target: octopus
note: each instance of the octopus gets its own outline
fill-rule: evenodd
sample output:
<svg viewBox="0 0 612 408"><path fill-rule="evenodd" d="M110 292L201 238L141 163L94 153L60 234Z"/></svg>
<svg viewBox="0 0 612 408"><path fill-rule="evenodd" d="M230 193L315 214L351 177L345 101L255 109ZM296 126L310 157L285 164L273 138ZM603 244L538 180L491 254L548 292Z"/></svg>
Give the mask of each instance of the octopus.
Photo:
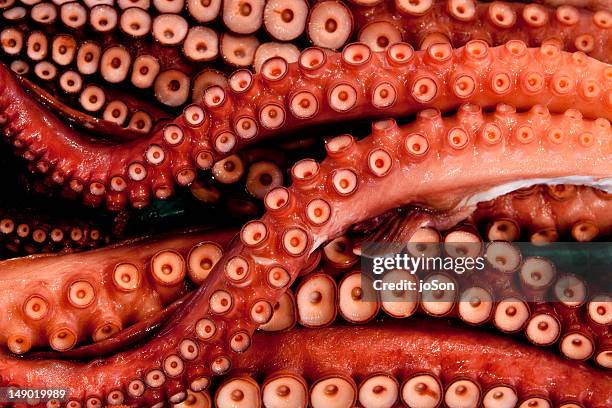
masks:
<svg viewBox="0 0 612 408"><path fill-rule="evenodd" d="M0 130L4 197L0 197L0 397L0 406L60 408L142 407L311 408L608 408L612 405L612 291L610 276L612 207L612 3L608 0L483 1L479 0L0 0ZM444 260L433 269L380 265L407 258Z"/></svg>

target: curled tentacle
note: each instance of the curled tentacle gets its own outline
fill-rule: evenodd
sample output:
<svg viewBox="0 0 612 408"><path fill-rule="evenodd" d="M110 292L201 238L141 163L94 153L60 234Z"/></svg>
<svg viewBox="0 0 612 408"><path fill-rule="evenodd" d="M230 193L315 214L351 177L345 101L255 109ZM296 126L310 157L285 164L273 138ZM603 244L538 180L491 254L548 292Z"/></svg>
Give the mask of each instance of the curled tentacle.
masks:
<svg viewBox="0 0 612 408"><path fill-rule="evenodd" d="M445 111L455 108L462 102L472 101L487 107L503 101L524 108L539 102L546 103L552 112L564 110L579 102L583 115L608 117L610 104L610 68L581 54L566 54L552 44L529 50L521 41L511 41L504 46L490 49L483 41L473 41L461 49L455 50L437 43L425 51L415 52L407 44L397 44L384 53L374 53L364 44L351 44L340 54L329 54L316 48L303 52L297 64L284 64L256 76L240 70L229 80L230 90L212 86L203 94L204 106L190 105L182 116L148 138L116 146L103 145L87 140L32 103L5 69L2 73L3 87L0 99L4 131L17 151L34 161L44 160L49 166L49 176L57 183L66 185L75 192L98 197L93 203L101 203L106 198L107 207L118 210L129 202L136 208L146 207L152 198L166 198L173 193L173 184L189 184L194 179L181 177L185 169L194 175L196 168L209 169L218 160L229 155L245 144L303 127L303 119L309 118L308 125L322 124L333 120L386 115L407 115L424 106L436 107ZM563 128L548 137L551 145L563 145L566 139ZM389 78L388 82L377 83L382 67L402 80ZM458 144L450 149L459 149L469 141L462 133L449 139ZM496 144L497 127L488 127L487 133L491 143ZM528 128L519 137L528 143L533 136ZM587 147L594 140L586 134L579 143ZM249 123L249 131L236 131L235 125Z"/></svg>

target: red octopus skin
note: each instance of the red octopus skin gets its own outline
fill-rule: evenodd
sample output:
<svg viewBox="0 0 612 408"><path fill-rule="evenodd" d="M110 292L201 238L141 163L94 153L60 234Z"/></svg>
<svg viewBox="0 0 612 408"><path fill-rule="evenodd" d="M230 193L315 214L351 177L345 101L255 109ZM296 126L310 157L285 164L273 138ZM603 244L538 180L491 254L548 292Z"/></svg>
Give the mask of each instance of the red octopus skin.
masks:
<svg viewBox="0 0 612 408"><path fill-rule="evenodd" d="M203 108L192 104L174 124L148 138L115 146L103 146L87 139L70 129L30 100L6 68L1 68L0 121L16 150L36 162L46 164L47 173L54 182L67 185L77 193L83 193L83 200L90 205L106 204L109 209L122 209L129 201L133 207L140 208L148 204L152 196L163 199L174 193L174 184L184 185L193 182L197 167L204 169L244 144L302 127L304 122L288 112L289 97L281 95L311 95L319 106L307 125L360 117L399 116L413 113L420 108L430 106L446 111L468 101L488 107L503 101L524 109L535 103L544 102L552 112L562 111L578 104L586 117L600 116L609 119L612 91L610 85L611 68L582 54L567 54L552 45L527 50L521 41L511 41L504 46L489 49L484 42L476 41L454 52L448 45L437 44L422 52L413 52L409 45L397 45L386 53L372 53L367 46L355 44L346 48L343 54L328 54L321 50L306 51L301 57L318 61L317 69L303 68L280 59L268 60L269 70L264 67L263 74L254 76L242 71L251 80L235 84L249 86L244 90L226 91L218 87L208 88ZM396 94L398 103L386 109L371 109L372 90L384 88L386 97ZM241 115L259 135L248 133L248 140L242 140L232 132ZM329 97L339 109L348 100L355 103L346 113L340 113L321 100ZM492 81L501 92L493 92L488 84ZM399 54L409 59L396 63ZM335 100L333 96L336 90L342 99ZM263 129L262 120L272 128ZM537 88L533 93L527 89L532 85ZM383 79L383 71L389 75Z"/></svg>
<svg viewBox="0 0 612 408"><path fill-rule="evenodd" d="M57 384L58 377L78 399L106 398L107 393L117 389L128 392L135 379L148 383L145 394L133 395L137 403L159 401L166 396L172 401L184 398L187 387L205 383L211 376L225 373L236 358L232 351L242 351L250 345L253 331L271 315L272 306L296 277L310 254L323 243L339 235L351 225L394 208L417 202L437 209L451 209L471 194L511 181L580 175L602 180L612 174L610 155L610 130L608 120L588 121L580 118L579 112L572 110L564 115L550 115L545 108L538 106L528 113L517 114L507 105L499 106L495 113L483 115L476 105L466 105L452 118L442 118L436 110L423 111L416 122L401 129L391 120L375 122L372 137L356 142L349 136L341 136L327 144L330 157L321 164L306 159L293 167L294 186L287 190L280 188L269 193L269 211L261 220L247 223L240 233L241 242L233 244L209 275L209 279L177 313L159 335L144 345L91 364L75 366L61 376L30 377L33 362L20 361L20 369L12 370L0 367L6 382L39 386ZM184 362L184 370L177 378L166 377L161 370L175 370L167 365L175 360L178 352L199 336L206 339L194 359ZM573 130L567 135L571 145L557 145L554 149L541 149L551 126ZM488 147L474 130L494 121L499 128L499 142ZM275 264L283 267L273 272L287 277L281 284L269 285L269 267ZM471 149L460 148L462 139L460 129L465 130ZM591 136L580 137L587 129ZM573 126L563 126L568 120Z"/></svg>

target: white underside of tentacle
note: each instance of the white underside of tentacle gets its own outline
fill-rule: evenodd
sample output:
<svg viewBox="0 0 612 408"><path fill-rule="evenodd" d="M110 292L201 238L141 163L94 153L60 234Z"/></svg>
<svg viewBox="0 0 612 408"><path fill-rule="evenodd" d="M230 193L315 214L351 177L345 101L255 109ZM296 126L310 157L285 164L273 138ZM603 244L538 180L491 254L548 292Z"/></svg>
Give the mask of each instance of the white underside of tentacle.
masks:
<svg viewBox="0 0 612 408"><path fill-rule="evenodd" d="M536 178L523 180L519 180L499 185L487 190L466 197L454 208L457 210L467 207L474 206L480 202L492 200L498 197L522 188L525 188L540 184L553 185L559 185L563 184L570 185L582 185L600 189L608 193L612 193L612 177L606 178L595 178L591 176L571 176L555 178Z"/></svg>

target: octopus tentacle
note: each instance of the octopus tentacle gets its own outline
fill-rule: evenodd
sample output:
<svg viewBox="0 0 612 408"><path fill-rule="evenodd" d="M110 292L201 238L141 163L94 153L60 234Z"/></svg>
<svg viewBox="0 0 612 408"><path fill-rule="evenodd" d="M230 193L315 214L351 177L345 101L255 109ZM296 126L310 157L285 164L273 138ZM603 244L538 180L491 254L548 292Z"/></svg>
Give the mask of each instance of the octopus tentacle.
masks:
<svg viewBox="0 0 612 408"><path fill-rule="evenodd" d="M24 59L16 59L11 64L11 69L20 75L24 86L41 101L72 123L104 136L121 140L133 138L149 132L155 123L170 116L154 102L145 101L118 89L111 90L108 85L130 81L136 90L148 89L165 108L185 103L191 95L184 66L175 62L172 69L167 69L143 47L138 47L143 55L137 56L133 62L125 47L113 45L107 46L94 41L85 41L77 45L73 36L68 34L57 34L52 41L45 32L22 28L22 32L32 31L27 37L24 47ZM71 38L69 44L56 44L58 38ZM126 77L133 64L131 78ZM52 58L53 62L48 61L43 58ZM20 29L10 28L16 32Z"/></svg>
<svg viewBox="0 0 612 408"><path fill-rule="evenodd" d="M128 98L124 95L114 95L111 101L105 104L107 99L111 99L102 89L94 85L86 85L79 97L80 103L86 112L82 112L69 106L32 82L25 78L19 78L24 88L42 104L52 110L70 123L80 128L86 129L105 138L120 142L144 136L153 129L154 125L169 119L170 115L153 106L144 104L136 100ZM60 86L75 84L81 79L75 78L68 71L60 80ZM99 111L105 105L101 118L93 116L91 111Z"/></svg>
<svg viewBox="0 0 612 408"><path fill-rule="evenodd" d="M473 39L482 39L493 45L502 44L514 38L526 41L533 45L541 45L550 40L558 42L568 51L582 51L599 60L609 62L610 46L610 29L612 22L609 10L592 13L567 5L560 5L556 9L535 4L524 5L511 2L480 2L472 0L426 1L414 2L399 0L395 1L384 1L372 7L355 7L351 9L356 26L360 29L359 40L366 42L375 49L383 49L394 42L405 41L417 47L425 47L438 42L446 42L458 47Z"/></svg>
<svg viewBox="0 0 612 408"><path fill-rule="evenodd" d="M210 377L227 373L236 362L237 356L253 344L252 331L272 318L272 304L279 300L288 286L298 275L310 254L325 242L338 236L353 224L397 207L416 202L439 209L461 208L487 198L487 191L495 187L496 195L522 181L565 178L603 185L611 173L609 155L611 132L602 120L592 121L577 118L575 110L563 115L551 115L541 106L527 113L517 114L505 104L494 113L484 115L477 105L464 105L456 116L444 119L435 109L423 111L416 122L403 128L398 127L392 119L373 124L373 135L359 142L345 136L329 143L329 158L320 164L312 160L301 161L292 168L293 186L271 202L268 212L262 219L247 223L240 232L240 241L233 244L209 275L209 279L173 317L173 321L144 346L124 352L102 362L74 366L55 375L48 375L36 382L48 386L56 381L70 385L71 394L82 401L118 390L130 400L154 404L167 397L173 403L185 399L187 386L199 391L210 382ZM557 147L554 160L550 160L550 152L540 148L550 130L558 127L564 121L569 121L571 145ZM487 123L498 127L501 134L498 144L491 145L479 130ZM10 369L11 363L5 363L6 382L19 384L25 381L18 370ZM455 141L462 133L468 138L471 149ZM582 144L584 131L590 133L593 143ZM483 164L502 162L504 171ZM478 174L462 172L467 166ZM23 367L34 367L36 363L27 361ZM438 181L435 185L426 181L431 178ZM142 359L143 353L154 358ZM53 370L69 367L58 365Z"/></svg>
<svg viewBox="0 0 612 408"><path fill-rule="evenodd" d="M231 400L224 400L226 388L240 388L239 381L253 381L248 375L258 374L256 378L267 378L260 387L254 386L267 406L277 406L273 402L302 406L325 407L334 404L349 406L357 401L365 407L391 407L400 400L402 405L432 407L444 402L448 407L475 406L480 402L486 407L513 406L525 403L532 398L548 399L560 406L570 401L595 407L603 407L610 403L605 384L609 375L595 369L559 359L525 345L517 345L497 336L475 330L478 335L442 321L436 322L416 320L399 324L384 322L358 327L341 325L319 329L297 329L289 332L259 335L254 338L254 347L242 356L224 384L217 388L216 397L219 406L226 406ZM551 386L546 379L548 375L556 377L562 371L573 378L572 383L562 387ZM545 371L537 374L528 369L533 363ZM587 397L582 391L591 384L594 391ZM287 394L278 392L283 385L291 390ZM511 357L516 365L504 364ZM453 362L461 361L465 364L457 365ZM355 352L346 353L345 347ZM381 390L373 391L377 384Z"/></svg>
<svg viewBox="0 0 612 408"><path fill-rule="evenodd" d="M112 234L150 233L200 221L224 228L244 219L241 230L201 230L148 240L134 240L87 253L29 257L0 264L0 388L62 388L68 391L67 401L26 401L47 408L166 406L236 408L445 406L451 408L602 408L612 405L608 390L612 365L612 296L607 268L609 250L602 241L612 236L612 129L611 8L607 0L513 2L465 0L84 0L0 0L0 137L18 157L0 166L6 180L1 207L14 207L32 201L19 190L41 196L45 214L51 212L53 194L117 211ZM0 250L31 252L61 249L48 241L54 222L0 214ZM452 268L388 269L383 277L363 266L388 257L388 249L398 254L453 262ZM69 232L72 250L89 244L88 220ZM424 284L422 294L404 286L371 291L380 282ZM74 220L100 213L100 209L74 210L61 206ZM483 260L484 268L462 267L468 259ZM370 135L359 125L375 118ZM26 170L16 178L11 172L20 166ZM567 247L601 249L587 253ZM426 285L449 285L430 292Z"/></svg>
<svg viewBox="0 0 612 408"><path fill-rule="evenodd" d="M574 240L583 242L595 240L601 235L609 236L611 232L608 225L599 221L609 219L610 195L600 191L581 187L560 185L533 189L501 197L491 202L480 203L478 209L471 217L471 221L478 225L487 224L487 238L491 240L505 240L512 241L517 240L522 236L526 236L533 242L541 242L545 237L555 241L562 236L571 236Z"/></svg>
<svg viewBox="0 0 612 408"><path fill-rule="evenodd" d="M42 219L36 211L29 212L24 209L17 210L13 209L4 211L0 217L0 241L3 248L9 254L13 255L55 252L66 252L90 249L102 246L109 242L112 234L100 222L92 221L54 220Z"/></svg>
<svg viewBox="0 0 612 408"><path fill-rule="evenodd" d="M547 352L513 342L489 333L461 328L443 321L426 321L418 319L400 324L385 321L360 327L340 325L319 329L298 329L282 333L260 334L253 339L253 348L242 354L222 383L214 387L214 398L206 392L187 390L182 397L183 403L190 407L197 395L205 408L213 398L217 407L238 406L276 406L314 407L351 406L358 401L365 407L391 407L398 403L409 406L436 407L443 401L448 407L475 406L480 402L486 407L526 405L534 399L539 403L566 406L577 404L599 408L610 404L607 388L609 374L576 362L565 361ZM145 384L134 382L129 394L117 389L109 393L109 399L129 404L130 393L141 392ZM44 377L54 374L54 370L38 362L32 363ZM567 384L552 384L547 381L561 373L570 380ZM4 354L0 359L0 364L7 367L19 363ZM65 370L74 367L72 363L59 363ZM149 404L159 400L149 393ZM515 361L513 365L505 364L508 359ZM537 373L528 368L539 366ZM346 354L346 347L356 352Z"/></svg>
<svg viewBox="0 0 612 408"><path fill-rule="evenodd" d="M420 242L418 229L404 241L398 241L396 236L391 242L407 243L408 251L415 257L430 251L445 252L451 256L459 250L475 258L482 254L489 262L484 270L476 272L472 271L450 275L446 273L421 271L414 273L404 270L393 271L381 277L383 284L401 283L411 281L417 287L420 282L451 282L455 287L451 290L446 290L443 297L437 298L434 290L421 293L409 289L376 291L372 279L351 268L336 272L324 267L318 272L302 277L296 290L297 323L305 327L328 327L339 316L348 323L365 324L375 318L381 309L388 317L404 319L417 314L433 317L456 318L469 325L477 326L490 324L503 333L522 334L534 345L543 346L557 345L562 355L569 359L589 360L607 334L603 327L612 323L610 296L603 291L587 298L586 289L579 299L565 297L563 288L572 287L579 288L588 286L584 279L563 273L552 260L539 256L525 256L519 248L504 242L494 242L484 245L477 234L469 241L463 237L455 240L451 236L461 230L454 229L446 232L443 246L433 244L421 251L411 246L410 242ZM578 316L589 316L586 323L578 324ZM592 288L598 282L589 282ZM425 242L418 245L425 247ZM599 349L598 354L605 350Z"/></svg>
<svg viewBox="0 0 612 408"><path fill-rule="evenodd" d="M478 229L487 241L519 241L524 238L535 243L541 243L542 231L556 231L549 236L583 242L609 238L611 233L608 212L611 208L610 195L602 190L582 186L568 185L540 185L517 190L488 201L480 202L471 214L438 212L431 213L419 208L397 209L353 228L358 232L369 231L364 238L373 242L389 242L415 239L414 242L442 242L442 232L463 221L471 227L467 230L460 228L460 238L469 243L474 234L474 229ZM356 244L352 250L357 254L361 254L361 244ZM445 235L444 242L448 241L449 236Z"/></svg>
<svg viewBox="0 0 612 408"><path fill-rule="evenodd" d="M124 328L108 337L101 339L89 344L77 345L74 349L60 351L56 350L50 351L31 351L27 354L27 358L40 359L61 359L63 360L76 359L84 361L111 355L146 340L150 335L158 330L176 311L188 298L190 294L187 294L164 307L156 311L153 315L146 317L126 328Z"/></svg>
<svg viewBox="0 0 612 408"><path fill-rule="evenodd" d="M236 232L228 230L212 233L193 233L172 239L129 241L96 251L62 256L45 256L20 258L2 262L2 307L8 312L0 325L0 341L16 354L26 353L32 348L48 347L61 352L66 351L85 341L99 342L111 337L126 327L147 319L185 294L189 287L188 281L196 285L201 284L216 261L221 257L224 248ZM24 279L37 283L20 292L15 290Z"/></svg>
<svg viewBox="0 0 612 408"><path fill-rule="evenodd" d="M321 272L330 275L336 279L336 283L324 276L314 275L303 281L296 290L297 304L290 295L282 301L282 309L274 313L272 320L285 323L274 323L266 324L266 330L287 326L291 328L296 321L303 325L320 327L331 323L338 313L346 318L349 314L337 308L334 294L338 288L346 287L346 281L355 281L355 276L346 276L341 284L339 276L354 266L358 259L352 252L361 251L348 236L343 236L331 241L322 251L324 259ZM451 223L456 223L459 218L444 214L422 214L411 212L393 212L394 214L382 224L370 225L368 229L378 231L375 236L366 236L366 240L381 242L412 242L452 243L481 242L480 238L473 228L455 227L445 232L441 230L449 223L448 217L452 219ZM530 194L526 196L526 190L508 194L490 202L482 203L470 217L478 225L484 225L480 220L507 216L509 210L517 220L530 219L533 205L520 205L525 198L540 194L549 200L551 193L561 191L559 186L528 189ZM210 244L197 245L188 251L189 245L178 247L170 241L164 241L163 247L172 247L182 253L187 263L187 274L190 282L198 286L205 281L205 276L194 273L202 263L202 259L209 263L206 270L210 270L214 261L220 258L222 252L218 246ZM32 263L30 259L5 264L9 267L4 282L8 283L17 270L23 271L17 274L21 280L24 276L23 270L26 262L30 271L39 263L45 262L44 269L54 270L59 263L71 263L69 258L55 259L47 257ZM507 217L502 219L487 228L488 239L493 240L501 239L514 240L520 236L517 223ZM107 342L113 345L115 350L123 343L119 342L118 337L134 339L136 335L146 332L141 328L162 324L170 314L165 307L163 319L154 319L154 323L144 323L140 321L129 328L121 330L116 336L110 333L111 337ZM66 356L84 356L86 352L99 352L105 349L105 354L109 354L110 347L103 343L107 339L95 338L95 344L80 346L71 352L61 351ZM581 197L595 197L606 196L603 192L581 187L576 190L573 186L566 186L563 191L578 191L578 193L564 195L566 204ZM532 331L537 329L537 322L552 319L557 323L561 314L556 312L554 303L552 307L538 305L536 309L546 309L549 313L537 314L530 326ZM587 201L583 202L575 201L571 207L577 207L584 211L590 209L605 209L609 201L595 202ZM39 285L50 287L66 287L65 283L53 283L65 276L72 277L75 273L65 268L64 274L53 276L54 281L49 280L39 281ZM321 256L315 256L309 266L302 270L301 276L309 273L318 266ZM324 295L317 303L318 310L311 309L313 289ZM104 258L116 258L117 246L105 250ZM229 233L221 232L208 233L209 239L217 241ZM152 249L142 253L145 257L145 263L140 269L145 271L147 260L158 250ZM597 219L597 224L604 232L608 230L607 218ZM93 254L80 255L81 262L100 265L94 261L89 261ZM398 316L387 301L382 309L392 316ZM378 307L371 305L365 307L369 310L368 315L372 317L377 313ZM52 297L45 297L46 303L57 304L63 303ZM315 289L317 282L323 282L323 288L330 287L327 292ZM555 219L564 219L563 214L553 209L552 214ZM598 319L589 302L589 314L594 322ZM536 338L535 342L541 345L543 335L532 335L528 338ZM92 281L81 270L78 277L82 280ZM162 305L177 298L174 293L171 298L162 300ZM89 325L84 316L79 319L83 326ZM507 212L496 212L495 205L499 206ZM343 301L339 291L339 304L352 302ZM4 310L13 310L13 306L6 304ZM293 310L297 310L298 320L293 318ZM14 351L25 352L25 347L17 349L13 347ZM512 205L514 196L519 200L517 205ZM599 335L595 333L593 341L598 342ZM560 324L556 323L557 333L560 333ZM198 236L198 240L205 240L206 236ZM124 324L115 327L116 330L123 328ZM131 259L129 264L135 264L136 260ZM142 300L143 304L148 304L148 300ZM309 316L316 316L316 320L312 320ZM131 242L120 246L136 244ZM190 290L190 285L182 289ZM171 304L173 310L178 306ZM392 224L390 229L384 226ZM357 321L348 317L348 321ZM96 273L94 280L99 280ZM550 331L556 330L551 325ZM416 309L409 308L412 313ZM7 288L14 286L6 284Z"/></svg>
<svg viewBox="0 0 612 408"><path fill-rule="evenodd" d="M569 50L583 50L602 60L607 59L610 15L604 5L594 13L562 4L558 9L531 4L527 5L503 2L488 3L471 0L425 1L413 4L403 1L357 1L350 3L333 0L317 2L311 6L304 0L290 0L267 2L224 2L221 17L225 30L212 23L221 11L221 0L203 3L192 0L187 2L176 2L170 7L164 6L149 8L147 4L130 3L114 6L106 4L84 6L70 3L59 5L59 10L53 5L44 3L29 7L4 5L3 19L21 29L25 26L24 17L29 16L31 20L29 30L40 29L47 32L49 24L55 23L68 32L88 30L103 37L105 44L124 37L140 44L133 52L132 59L160 54L171 57L158 59L164 66L166 60L183 63L187 61L206 62L222 57L225 62L243 60L243 65L253 64L252 52L241 47L237 56L236 47L219 47L219 38L228 35L230 39L248 38L250 42L258 41L257 37L271 38L280 41L293 41L301 45L304 32L316 46L338 49L355 37L372 39L372 45L383 48L395 40L413 41L414 46L422 45L424 38L435 37L439 40L452 40L454 46L462 46L468 39L488 38L494 46L511 39L523 39L525 35L520 31L527 31L534 45L541 45L544 40L555 38L567 44ZM4 51L11 56L19 54L23 41L11 42L5 41ZM158 43L170 49L147 51L147 47L154 47ZM5 31L5 39L13 38L15 31ZM67 63L59 59L60 68Z"/></svg>
<svg viewBox="0 0 612 408"><path fill-rule="evenodd" d="M534 103L545 102L551 111L559 112L580 102L582 114L608 118L610 103L610 68L579 53L566 54L553 45L528 50L521 41L511 41L504 46L490 49L483 41L475 41L458 50L452 50L449 45L435 44L426 51L415 52L407 44L396 44L385 53L374 53L364 44L351 44L340 54L331 54L319 49L310 49L301 54L298 64L288 64L280 58L269 59L257 76L240 70L229 80L230 90L212 86L204 94L204 106L192 105L172 124L145 139L115 147L104 146L85 140L34 104L23 104L30 101L6 70L2 71L3 87L0 102L4 131L18 151L27 153L31 160L43 160L54 168L48 171L55 183L65 184L94 204L106 200L107 208L120 209L129 201L137 208L147 205L152 197L165 199L172 193L174 183L187 184L192 183L196 168L206 169L245 144L302 127L306 118L311 126L341 119L411 114L425 105L448 111L469 100L487 107L503 101L525 108ZM234 128L239 123L249 123L250 130L245 132ZM33 137L33 128L44 129L42 138ZM565 139L562 130L551 136L562 143ZM380 71L388 71L391 76L381 82ZM77 170L74 163L86 163ZM58 135L49 141L47 134ZM180 177L186 170L190 177ZM95 163L87 157L98 157ZM491 138L496 134L492 127Z"/></svg>

